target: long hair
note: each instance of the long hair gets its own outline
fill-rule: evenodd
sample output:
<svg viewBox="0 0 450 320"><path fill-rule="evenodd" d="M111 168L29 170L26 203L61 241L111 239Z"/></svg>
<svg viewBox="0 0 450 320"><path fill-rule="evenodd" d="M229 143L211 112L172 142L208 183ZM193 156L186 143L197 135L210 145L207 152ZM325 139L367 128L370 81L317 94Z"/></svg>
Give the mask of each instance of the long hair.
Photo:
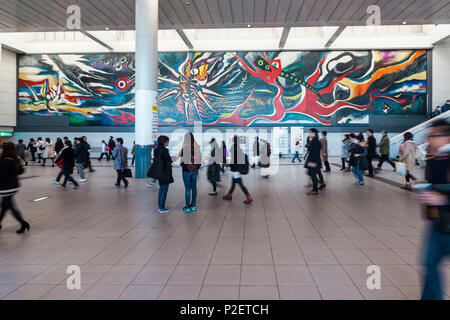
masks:
<svg viewBox="0 0 450 320"><path fill-rule="evenodd" d="M185 135L183 144L182 149L180 155L182 159L181 162L185 164L201 164L201 156L200 147L196 141L195 140L194 136L191 132L187 132Z"/></svg>
<svg viewBox="0 0 450 320"><path fill-rule="evenodd" d="M10 142L5 142L7 143L3 143L2 147L2 151L0 159L2 160L8 158L8 159L12 159L15 162L17 170L20 166L20 161L17 155L17 152L15 144Z"/></svg>

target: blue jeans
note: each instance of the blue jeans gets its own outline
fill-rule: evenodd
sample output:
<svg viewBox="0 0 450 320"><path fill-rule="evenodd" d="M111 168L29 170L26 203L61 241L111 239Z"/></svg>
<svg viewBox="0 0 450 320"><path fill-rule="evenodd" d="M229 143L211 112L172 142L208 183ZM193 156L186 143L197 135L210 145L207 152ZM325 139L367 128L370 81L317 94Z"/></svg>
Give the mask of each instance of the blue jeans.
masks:
<svg viewBox="0 0 450 320"><path fill-rule="evenodd" d="M292 162L295 162L295 159L298 159L299 162L301 162L300 156L298 151L296 151L295 154L292 159Z"/></svg>
<svg viewBox="0 0 450 320"><path fill-rule="evenodd" d="M78 173L80 177L80 179L84 179L83 163L78 163L76 164Z"/></svg>
<svg viewBox="0 0 450 320"><path fill-rule="evenodd" d="M358 159L356 159L356 164L352 167L352 171L354 175L359 181L361 183L365 182L364 181L363 174L362 170L360 170L360 164Z"/></svg>
<svg viewBox="0 0 450 320"><path fill-rule="evenodd" d="M183 180L185 188L185 197L186 207L196 206L197 190L197 183L198 171L194 171L192 172L183 172ZM191 198L192 195L192 200Z"/></svg>
<svg viewBox="0 0 450 320"><path fill-rule="evenodd" d="M159 186L158 199L158 205L159 209L164 209L166 208L165 204L167 196L169 185L170 184L165 184L167 185L161 185Z"/></svg>
<svg viewBox="0 0 450 320"><path fill-rule="evenodd" d="M435 225L431 225L428 231L427 237L426 250L424 253L424 263L425 267L424 286L422 294L422 300L442 300L442 291L440 275L438 268L439 264L444 257L450 255L450 235L439 231Z"/></svg>

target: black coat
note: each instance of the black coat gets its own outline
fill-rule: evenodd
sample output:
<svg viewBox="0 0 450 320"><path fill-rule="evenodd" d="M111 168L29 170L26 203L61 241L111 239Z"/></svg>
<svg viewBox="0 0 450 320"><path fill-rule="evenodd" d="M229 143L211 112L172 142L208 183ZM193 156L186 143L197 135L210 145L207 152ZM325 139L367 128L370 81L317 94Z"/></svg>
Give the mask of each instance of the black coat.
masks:
<svg viewBox="0 0 450 320"><path fill-rule="evenodd" d="M216 149L213 149L211 153L212 163L211 162L208 166L207 177L210 182L220 182L221 179L220 174L221 169L220 165L215 161L216 151Z"/></svg>
<svg viewBox="0 0 450 320"><path fill-rule="evenodd" d="M163 146L159 145L158 145L156 149L154 151L154 157L153 161L162 161L162 165L164 178L162 178L158 179L160 185L167 185L174 182L172 171L172 159L167 148Z"/></svg>
<svg viewBox="0 0 450 320"><path fill-rule="evenodd" d="M75 153L76 163L84 163L87 161L88 157L88 152L85 144L84 143L80 143L76 145L75 149Z"/></svg>
<svg viewBox="0 0 450 320"><path fill-rule="evenodd" d="M67 175L68 174L72 174L75 163L75 151L70 147L65 147L61 152L56 161L57 162L59 162L62 158L62 168L63 174Z"/></svg>
<svg viewBox="0 0 450 320"><path fill-rule="evenodd" d="M320 155L321 153L321 144L317 136L311 140L307 146L308 150L308 155L305 164L305 168L310 168L306 165L311 162L311 163L315 163L317 165L316 168L320 168L322 167L322 163Z"/></svg>
<svg viewBox="0 0 450 320"><path fill-rule="evenodd" d="M377 145L375 137L371 136L369 137L368 138L368 157L370 157L372 158L376 156L376 151Z"/></svg>
<svg viewBox="0 0 450 320"><path fill-rule="evenodd" d="M57 141L55 144L55 151L58 155L59 153L64 147L64 145L62 141Z"/></svg>
<svg viewBox="0 0 450 320"><path fill-rule="evenodd" d="M19 186L18 176L24 172L23 168L19 163L19 168L14 160L9 158L5 158L0 160L0 195L11 195L18 191L20 184Z"/></svg>

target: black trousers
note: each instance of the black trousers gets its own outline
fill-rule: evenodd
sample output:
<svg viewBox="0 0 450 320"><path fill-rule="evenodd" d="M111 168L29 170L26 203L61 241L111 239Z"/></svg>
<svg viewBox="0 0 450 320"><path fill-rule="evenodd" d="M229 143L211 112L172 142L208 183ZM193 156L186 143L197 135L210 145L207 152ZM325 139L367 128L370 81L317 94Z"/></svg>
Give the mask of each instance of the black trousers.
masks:
<svg viewBox="0 0 450 320"><path fill-rule="evenodd" d="M105 152L101 153L101 154L98 160L101 161L103 158L104 155L108 161L110 160L110 156L108 152Z"/></svg>
<svg viewBox="0 0 450 320"><path fill-rule="evenodd" d="M322 185L324 183L324 179L322 173L321 174L321 169L316 167L317 168L309 168L309 174L312 180L313 186L313 191L318 191L318 186L319 180Z"/></svg>
<svg viewBox="0 0 450 320"><path fill-rule="evenodd" d="M385 161L388 162L395 170L395 166L394 162L390 160L389 155L384 155L382 154L380 158L380 160L377 166L379 168L381 168L383 164Z"/></svg>
<svg viewBox="0 0 450 320"><path fill-rule="evenodd" d="M11 195L12 196L3 197L2 200L0 216L0 223L1 223L4 217L7 210L11 210L12 213L14 217L19 223L23 224L24 220L21 214L14 206L13 200L13 196Z"/></svg>
<svg viewBox="0 0 450 320"><path fill-rule="evenodd" d="M372 162L374 158L374 156L373 155L369 155L367 156L368 164L368 173L369 175L373 175L374 173Z"/></svg>
<svg viewBox="0 0 450 320"><path fill-rule="evenodd" d="M64 174L62 169L61 171L60 169L60 171L57 176L56 179L57 182L61 182L60 181Z"/></svg>
<svg viewBox="0 0 450 320"><path fill-rule="evenodd" d="M238 179L232 178L232 185L230 190L229 193L233 193L235 188L235 185L238 184L241 188L244 194L246 195L250 194L249 193L246 187L243 185L242 178L236 178Z"/></svg>
<svg viewBox="0 0 450 320"><path fill-rule="evenodd" d="M217 190L217 182L215 181L211 181L212 186L213 188L213 192L216 192Z"/></svg>
<svg viewBox="0 0 450 320"><path fill-rule="evenodd" d="M406 173L405 178L407 183L411 182L410 181L410 179L415 180L416 180L418 179L414 176L410 174L409 170L407 170Z"/></svg>
<svg viewBox="0 0 450 320"><path fill-rule="evenodd" d="M116 170L117 172L117 180L116 184L119 185L120 185L121 181L123 181L125 185L128 185L128 180L124 177L123 172L122 170Z"/></svg>
<svg viewBox="0 0 450 320"><path fill-rule="evenodd" d="M64 180L62 184L63 187L65 187L67 182L70 181L73 185L78 187L78 183L76 182L70 174L65 174Z"/></svg>
<svg viewBox="0 0 450 320"><path fill-rule="evenodd" d="M345 170L346 168L346 158L341 158L342 164L342 169Z"/></svg>
<svg viewBox="0 0 450 320"><path fill-rule="evenodd" d="M325 164L326 171L331 171L330 165L328 161L324 161L324 166Z"/></svg>

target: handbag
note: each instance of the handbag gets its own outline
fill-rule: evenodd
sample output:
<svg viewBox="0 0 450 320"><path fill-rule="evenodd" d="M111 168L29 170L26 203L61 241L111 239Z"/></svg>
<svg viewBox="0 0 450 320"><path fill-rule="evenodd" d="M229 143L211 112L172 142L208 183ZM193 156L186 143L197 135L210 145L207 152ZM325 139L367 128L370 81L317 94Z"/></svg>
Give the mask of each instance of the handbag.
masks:
<svg viewBox="0 0 450 320"><path fill-rule="evenodd" d="M156 179L158 180L163 179L167 179L167 177L164 173L165 170L163 160L162 162L161 155L159 155L159 157L154 159L153 163L152 164L147 173L147 176L150 178Z"/></svg>
<svg viewBox="0 0 450 320"><path fill-rule="evenodd" d="M399 162L395 162L395 166L397 174L401 176L406 176L406 164L402 162L398 161Z"/></svg>
<svg viewBox="0 0 450 320"><path fill-rule="evenodd" d="M127 178L132 178L133 176L131 169L127 168L126 168L122 170L123 176Z"/></svg>

